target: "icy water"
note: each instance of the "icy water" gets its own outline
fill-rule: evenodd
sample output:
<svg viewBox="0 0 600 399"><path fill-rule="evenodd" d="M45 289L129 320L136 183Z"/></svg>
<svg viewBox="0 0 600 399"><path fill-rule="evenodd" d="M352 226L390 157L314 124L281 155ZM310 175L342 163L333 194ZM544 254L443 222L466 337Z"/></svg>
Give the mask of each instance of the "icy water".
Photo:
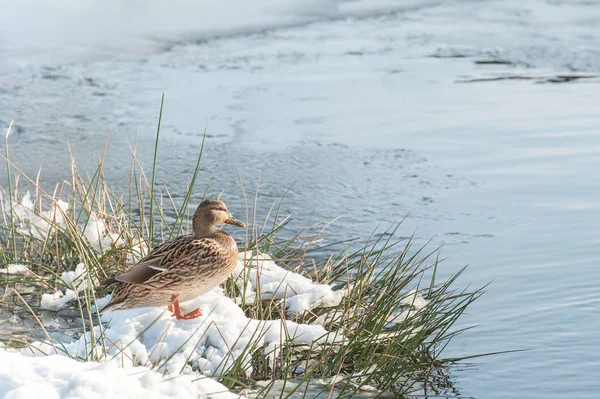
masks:
<svg viewBox="0 0 600 399"><path fill-rule="evenodd" d="M285 6L264 0L255 4L207 2L203 8L180 1L166 11L153 2L124 7L113 1L102 7L92 2L77 6L65 0L70 15L38 6L27 23L15 23L27 7L14 5L4 14L0 71L0 127L15 119L11 142L12 159L33 175L42 166L42 181L50 186L70 176L67 140L78 162L92 166L109 136L111 144L106 177L116 185L127 185L130 142L139 134L138 155L145 165L150 163L161 92L167 95L161 140L160 179L180 194L198 153L205 125L208 134L200 186L211 180L209 193L216 195L223 189L223 198L241 214L238 169L248 190L253 191L260 174L261 203L264 211L292 185L284 211L293 214L297 227L342 215L330 230L363 236L406 218L400 233L443 246L445 276L470 265L457 284L477 287L491 282L485 294L459 323L461 327L479 325L454 341L447 355L463 355L519 349L527 351L475 359L473 365L452 370L452 385L461 397L502 398L594 398L600 390L600 288L600 238L598 226L600 214L600 4L592 1L324 1L292 2Z"/></svg>

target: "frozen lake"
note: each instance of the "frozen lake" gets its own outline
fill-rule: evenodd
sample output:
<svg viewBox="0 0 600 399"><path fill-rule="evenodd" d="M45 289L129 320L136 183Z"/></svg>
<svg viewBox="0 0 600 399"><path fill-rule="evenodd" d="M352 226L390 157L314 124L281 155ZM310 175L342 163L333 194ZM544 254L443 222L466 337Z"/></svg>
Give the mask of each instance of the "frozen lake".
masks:
<svg viewBox="0 0 600 399"><path fill-rule="evenodd" d="M0 127L15 119L11 143L12 160L34 175L41 166L43 183L52 186L70 175L67 140L79 162L93 166L109 136L111 145L106 178L117 186L128 184L130 142L139 133L138 156L150 164L161 93L165 94L159 178L180 194L196 158L206 125L208 135L199 188L212 179L210 194L222 194L234 212L242 206L237 170L252 192L260 174L262 206L266 209L293 184L285 206L299 227L342 215L330 231L364 236L406 218L400 234L416 234L421 244L433 237L432 246L443 244L443 273L448 275L469 264L458 284L489 287L460 322L460 327L479 325L453 341L447 355L463 355L519 349L527 351L475 359L473 366L452 370L452 384L462 397L509 398L590 398L599 392L600 270L600 131L600 4L592 1L290 1L284 6L275 1L239 2L206 2L202 7L180 0L168 9L157 2L87 2L57 1L54 8L33 0L18 5L3 3L0 30Z"/></svg>

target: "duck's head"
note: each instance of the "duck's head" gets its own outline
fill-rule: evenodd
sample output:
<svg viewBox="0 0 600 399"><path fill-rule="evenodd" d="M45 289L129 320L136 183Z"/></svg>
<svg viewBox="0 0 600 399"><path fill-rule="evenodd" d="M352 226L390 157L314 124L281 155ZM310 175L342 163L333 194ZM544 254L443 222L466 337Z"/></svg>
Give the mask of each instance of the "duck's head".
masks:
<svg viewBox="0 0 600 399"><path fill-rule="evenodd" d="M226 205L223 201L211 199L209 199L202 202L198 207L193 217L193 228L196 236L201 236L214 231L217 225L228 224L244 228L245 224L235 219L229 212Z"/></svg>

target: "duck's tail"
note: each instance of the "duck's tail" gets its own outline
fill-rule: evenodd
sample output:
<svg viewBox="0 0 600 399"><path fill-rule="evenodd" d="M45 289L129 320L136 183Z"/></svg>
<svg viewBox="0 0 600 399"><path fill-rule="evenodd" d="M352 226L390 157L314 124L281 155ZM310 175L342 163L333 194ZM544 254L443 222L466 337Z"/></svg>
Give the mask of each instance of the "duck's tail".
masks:
<svg viewBox="0 0 600 399"><path fill-rule="evenodd" d="M115 300L114 292L113 290L113 294L109 303L102 308L99 312L102 313L108 311L117 310L123 307L122 302L123 301L118 301L113 302L114 298ZM102 283L102 286L106 288L107 287L112 284L120 282L113 278L111 278Z"/></svg>
<svg viewBox="0 0 600 399"><path fill-rule="evenodd" d="M102 313L115 310L124 309L124 304L121 302L112 303L112 299L108 304L101 309L100 310L99 312Z"/></svg>

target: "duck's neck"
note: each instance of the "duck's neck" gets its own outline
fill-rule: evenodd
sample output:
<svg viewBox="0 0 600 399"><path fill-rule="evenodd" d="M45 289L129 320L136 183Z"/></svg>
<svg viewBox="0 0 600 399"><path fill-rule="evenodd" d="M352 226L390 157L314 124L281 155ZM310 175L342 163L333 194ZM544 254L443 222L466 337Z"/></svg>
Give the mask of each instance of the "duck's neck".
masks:
<svg viewBox="0 0 600 399"><path fill-rule="evenodd" d="M199 237L204 236L215 233L215 232L219 231L216 227L215 225L210 224L206 224L194 223L193 228L195 236Z"/></svg>

